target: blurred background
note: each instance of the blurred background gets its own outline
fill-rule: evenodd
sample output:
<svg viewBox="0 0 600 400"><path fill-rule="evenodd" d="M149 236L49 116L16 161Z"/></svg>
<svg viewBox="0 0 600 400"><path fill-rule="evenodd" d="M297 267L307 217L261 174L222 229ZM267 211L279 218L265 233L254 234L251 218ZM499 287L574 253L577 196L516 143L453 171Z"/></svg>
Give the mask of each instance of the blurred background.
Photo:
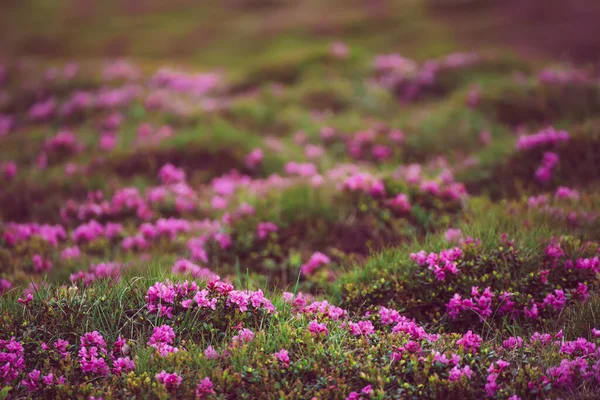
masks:
<svg viewBox="0 0 600 400"><path fill-rule="evenodd" d="M299 57L332 40L342 40L349 45L367 48L373 52L399 52L416 59L435 57L454 51L490 49L509 49L530 55L565 60L597 62L600 54L600 1L596 0L261 0L223 0L219 1L171 0L3 0L0 16L0 56L4 58L37 56L56 59L81 59L129 56L138 59L178 62L209 67L220 66L229 69L243 68L251 64L277 59Z"/></svg>

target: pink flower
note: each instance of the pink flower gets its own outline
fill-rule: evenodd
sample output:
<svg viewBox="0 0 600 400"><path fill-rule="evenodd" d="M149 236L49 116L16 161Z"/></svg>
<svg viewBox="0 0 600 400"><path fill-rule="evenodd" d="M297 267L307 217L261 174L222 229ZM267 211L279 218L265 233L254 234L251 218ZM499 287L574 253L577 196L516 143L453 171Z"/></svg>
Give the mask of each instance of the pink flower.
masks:
<svg viewBox="0 0 600 400"><path fill-rule="evenodd" d="M307 144L304 151L306 157L310 159L317 159L321 157L322 157L325 152L324 148L320 146L317 145Z"/></svg>
<svg viewBox="0 0 600 400"><path fill-rule="evenodd" d="M242 328L238 333L238 335L235 335L232 339L232 343L234 346L239 344L248 343L252 342L254 338L254 332L248 329L244 328Z"/></svg>
<svg viewBox="0 0 600 400"><path fill-rule="evenodd" d="M317 168L314 164L310 163L299 163L291 161L285 165L284 169L287 174L292 175L297 175L303 177L311 177L317 174Z"/></svg>
<svg viewBox="0 0 600 400"><path fill-rule="evenodd" d="M108 133L110 134L103 134L100 138L98 145L101 149L105 151L109 151L113 150L116 146L117 144L117 140L116 135L112 134Z"/></svg>
<svg viewBox="0 0 600 400"><path fill-rule="evenodd" d="M324 254L320 252L313 253L308 262L302 265L301 270L302 275L307 276L312 275L316 269L331 262L330 258Z"/></svg>
<svg viewBox="0 0 600 400"><path fill-rule="evenodd" d="M492 136L490 132L488 131L482 131L479 136L479 142L486 146L490 144L492 140Z"/></svg>
<svg viewBox="0 0 600 400"><path fill-rule="evenodd" d="M280 229L274 223L270 222L262 222L260 223L259 223L257 228L257 232L259 239L263 240L267 238L271 232L276 232Z"/></svg>
<svg viewBox="0 0 600 400"><path fill-rule="evenodd" d="M547 307L550 306L556 311L558 311L564 308L567 299L566 298L563 290L555 289L554 293L550 293L545 297L543 301L543 305Z"/></svg>
<svg viewBox="0 0 600 400"><path fill-rule="evenodd" d="M275 358L277 358L284 366L288 366L290 362L290 360L288 355L288 351L284 349L282 349L278 352L274 353Z"/></svg>
<svg viewBox="0 0 600 400"><path fill-rule="evenodd" d="M513 349L522 347L523 341L521 337L517 336L518 337L510 337L506 340L503 341L503 347L508 350L512 350Z"/></svg>
<svg viewBox="0 0 600 400"><path fill-rule="evenodd" d="M172 391L176 390L180 385L182 381L181 377L175 373L168 373L163 369L161 372L155 375L156 380L161 383L165 386L167 390Z"/></svg>
<svg viewBox="0 0 600 400"><path fill-rule="evenodd" d="M29 373L27 377L27 379L22 380L21 383L27 388L29 392L34 392L40 389L40 382L41 372L35 369Z"/></svg>
<svg viewBox="0 0 600 400"><path fill-rule="evenodd" d="M452 243L457 242L458 242L462 235L462 233L461 229L456 229L450 228L445 232L444 236L445 240Z"/></svg>
<svg viewBox="0 0 600 400"><path fill-rule="evenodd" d="M405 140L405 136L403 132L399 130L391 130L389 134L390 139L391 139L398 144L403 144Z"/></svg>
<svg viewBox="0 0 600 400"><path fill-rule="evenodd" d="M26 306L32 301L33 301L33 295L30 293L29 292L26 296L24 293L22 297L18 299L18 302Z"/></svg>
<svg viewBox="0 0 600 400"><path fill-rule="evenodd" d="M199 398L203 398L205 395L210 394L214 394L213 385L211 381L208 377L203 378L205 379L200 380L196 388L196 397Z"/></svg>
<svg viewBox="0 0 600 400"><path fill-rule="evenodd" d="M461 345L467 350L475 351L481 346L482 340L480 336L475 334L470 330L463 335L461 339L457 340L456 344L460 346Z"/></svg>
<svg viewBox="0 0 600 400"><path fill-rule="evenodd" d="M25 369L24 349L21 343L17 341L13 336L10 340L0 340L0 383L8 385L19 376Z"/></svg>
<svg viewBox="0 0 600 400"><path fill-rule="evenodd" d="M212 347L214 346L209 346L204 350L204 354L206 358L210 360L213 359L218 359L219 357L219 353Z"/></svg>
<svg viewBox="0 0 600 400"><path fill-rule="evenodd" d="M536 133L532 135L524 135L520 136L518 140L516 145L518 150L522 151L532 149L539 146L548 145L565 142L569 140L569 134L565 131L556 131L554 128L550 127Z"/></svg>
<svg viewBox="0 0 600 400"><path fill-rule="evenodd" d="M176 335L172 327L166 325L162 325L162 326L154 328L153 334L148 341L147 344L152 347L156 349L162 357L166 357L168 354L177 352L180 350L176 347L172 346Z"/></svg>
<svg viewBox="0 0 600 400"><path fill-rule="evenodd" d="M14 177L17 173L17 165L14 161L10 161L3 164L2 165L1 170L2 168L2 173L4 177L6 180L10 180L14 178Z"/></svg>
<svg viewBox="0 0 600 400"><path fill-rule="evenodd" d="M348 325L349 331L355 336L371 336L374 332L374 327L370 321L360 321L357 323L349 322Z"/></svg>
<svg viewBox="0 0 600 400"><path fill-rule="evenodd" d="M251 169L255 169L258 165L260 165L263 160L264 157L263 152L261 149L257 148L257 149L252 150L252 152L246 156L245 162L247 167Z"/></svg>
<svg viewBox="0 0 600 400"><path fill-rule="evenodd" d="M371 152L372 152L373 157L374 157L378 160L383 160L387 159L392 155L392 151L390 147L383 145L381 145L377 144L379 145L374 145Z"/></svg>
<svg viewBox="0 0 600 400"><path fill-rule="evenodd" d="M332 54L333 55L337 58L342 59L346 58L349 54L349 49L348 47L345 43L338 41L331 44L330 50Z"/></svg>
<svg viewBox="0 0 600 400"><path fill-rule="evenodd" d="M539 314L537 304L536 304L532 301L531 307L530 308L524 307L524 313L526 317L530 319L534 319L534 320L539 318Z"/></svg>
<svg viewBox="0 0 600 400"><path fill-rule="evenodd" d="M309 323L308 328L309 331L312 335L319 336L323 335L326 336L328 335L328 331L327 327L325 323L318 323L317 320L314 320Z"/></svg>
<svg viewBox="0 0 600 400"><path fill-rule="evenodd" d="M122 373L134 370L135 366L135 363L128 357L120 357L114 361L113 368L113 373L116 375L121 375Z"/></svg>
<svg viewBox="0 0 600 400"><path fill-rule="evenodd" d="M73 247L68 247L64 249L61 253L61 258L64 260L70 260L78 258L81 256L81 252L77 246L71 246Z"/></svg>
<svg viewBox="0 0 600 400"><path fill-rule="evenodd" d="M409 200L408 195L400 193L402 194L398 194L394 199L388 200L389 204L395 209L402 212L410 212L412 208L412 207Z"/></svg>
<svg viewBox="0 0 600 400"><path fill-rule="evenodd" d="M455 365L451 371L450 370L449 377L448 376L449 381L454 382L460 380L463 376L467 378L468 379L470 379L473 373L469 366L466 366L461 369L458 365Z"/></svg>
<svg viewBox="0 0 600 400"><path fill-rule="evenodd" d="M35 254L32 259L33 266L35 272L45 272L49 271L52 267L52 263L48 259L44 259L43 257L38 254Z"/></svg>
<svg viewBox="0 0 600 400"><path fill-rule="evenodd" d="M185 172L181 169L177 168L171 164L166 164L160 169L159 174L160 181L164 184L172 184L181 182L185 181Z"/></svg>
<svg viewBox="0 0 600 400"><path fill-rule="evenodd" d="M564 186L560 186L556 191L555 196L558 199L565 199L578 200L579 198L579 193L578 191Z"/></svg>

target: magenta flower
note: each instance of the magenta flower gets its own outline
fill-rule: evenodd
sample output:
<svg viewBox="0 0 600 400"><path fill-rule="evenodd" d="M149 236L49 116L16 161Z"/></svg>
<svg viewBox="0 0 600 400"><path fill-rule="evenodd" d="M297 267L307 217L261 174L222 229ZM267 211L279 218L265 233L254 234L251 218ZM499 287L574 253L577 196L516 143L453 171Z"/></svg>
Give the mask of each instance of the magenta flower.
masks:
<svg viewBox="0 0 600 400"><path fill-rule="evenodd" d="M183 379L176 373L168 373L163 369L161 372L155 375L156 380L161 383L165 386L167 390L172 391L176 390L180 385Z"/></svg>
<svg viewBox="0 0 600 400"><path fill-rule="evenodd" d="M349 331L355 336L371 336L374 332L374 327L370 321L360 321L357 323L349 322L348 325Z"/></svg>
<svg viewBox="0 0 600 400"><path fill-rule="evenodd" d="M261 149L257 148L257 149L252 150L252 152L246 156L245 161L246 166L251 169L255 169L258 165L260 165L264 157L263 152Z"/></svg>
<svg viewBox="0 0 600 400"><path fill-rule="evenodd" d="M313 253L308 262L302 265L301 269L302 275L307 276L312 275L316 269L331 262L330 258L324 254L320 252Z"/></svg>
<svg viewBox="0 0 600 400"><path fill-rule="evenodd" d="M196 397L202 399L205 395L210 394L214 394L213 385L211 381L208 377L203 378L205 379L200 380L196 388Z"/></svg>
<svg viewBox="0 0 600 400"><path fill-rule="evenodd" d="M113 370L112 370L115 375L120 375L129 371L133 371L135 367L135 363L128 357L120 357L114 361L113 366Z"/></svg>
<svg viewBox="0 0 600 400"><path fill-rule="evenodd" d="M1 166L2 173L3 175L6 180L10 180L14 178L14 177L17 173L17 165L14 161L10 161L5 163Z"/></svg>
<svg viewBox="0 0 600 400"><path fill-rule="evenodd" d="M232 339L232 345L236 345L240 344L249 343L253 341L254 337L254 332L248 329L244 328L242 328L238 333L238 335L235 335Z"/></svg>
<svg viewBox="0 0 600 400"><path fill-rule="evenodd" d="M322 336L320 335L326 336L328 335L328 331L327 326L325 323L318 323L317 320L314 320L309 323L308 328L309 331L312 335L317 336Z"/></svg>
<svg viewBox="0 0 600 400"><path fill-rule="evenodd" d="M288 366L290 362L288 351L284 349L282 349L278 352L274 353L274 357L278 359L284 366Z"/></svg>
<svg viewBox="0 0 600 400"><path fill-rule="evenodd" d="M207 359L218 359L220 356L218 352L212 347L214 346L209 346L204 350L204 354Z"/></svg>
<svg viewBox="0 0 600 400"><path fill-rule="evenodd" d="M460 346L461 345L467 350L475 352L481 346L482 340L480 336L475 334L470 330L463 335L461 339L457 340L456 344Z"/></svg>
<svg viewBox="0 0 600 400"><path fill-rule="evenodd" d="M257 234L259 238L259 239L263 240L267 238L268 237L270 233L276 232L280 229L274 223L270 222L262 222L258 224L257 230Z"/></svg>

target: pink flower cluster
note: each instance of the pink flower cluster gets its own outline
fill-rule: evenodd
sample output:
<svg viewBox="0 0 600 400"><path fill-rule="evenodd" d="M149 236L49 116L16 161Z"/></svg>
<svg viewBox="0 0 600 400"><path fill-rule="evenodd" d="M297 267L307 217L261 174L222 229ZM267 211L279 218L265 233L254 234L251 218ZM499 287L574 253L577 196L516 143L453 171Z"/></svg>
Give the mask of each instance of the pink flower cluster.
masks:
<svg viewBox="0 0 600 400"><path fill-rule="evenodd" d="M157 283L149 288L145 297L149 314L156 313L160 316L165 316L172 319L176 312L191 309L195 304L200 308L215 310L218 304L226 308L236 307L242 313L263 310L271 314L275 309L271 301L264 297L262 290L254 291L244 291L234 290L233 286L223 282L217 278L210 281L205 289L200 289L195 282L185 282L173 284L169 281Z"/></svg>
<svg viewBox="0 0 600 400"><path fill-rule="evenodd" d="M159 178L163 185L173 184L183 182L185 181L185 172L181 169L177 168L171 164L166 164L160 169L159 174Z"/></svg>
<svg viewBox="0 0 600 400"><path fill-rule="evenodd" d="M463 254L461 249L457 247L441 251L439 254L431 252L428 255L423 249L417 253L411 253L409 257L419 265L423 266L427 265L428 269L433 272L438 280L442 281L446 279L448 273L455 275L459 273L457 262L461 258Z"/></svg>
<svg viewBox="0 0 600 400"><path fill-rule="evenodd" d="M552 172L558 163L559 161L559 155L555 153L551 152L545 152L542 160L541 164L535 172L535 177L538 181L543 183L549 181L552 176Z"/></svg>
<svg viewBox="0 0 600 400"><path fill-rule="evenodd" d="M74 133L70 131L60 131L53 137L47 140L44 146L46 151L49 153L72 154L78 153L83 149L83 145L78 141Z"/></svg>
<svg viewBox="0 0 600 400"><path fill-rule="evenodd" d="M383 325L394 325L392 329L392 333L399 333L408 334L413 339L425 339L433 341L436 341L436 336L427 334L424 328L420 326L413 320L399 314L398 311L384 307L380 307L379 313L380 321Z"/></svg>
<svg viewBox="0 0 600 400"><path fill-rule="evenodd" d="M482 343L482 338L478 335L469 330L458 340L456 342L457 345L462 346L467 350L474 352L478 350Z"/></svg>
<svg viewBox="0 0 600 400"><path fill-rule="evenodd" d="M320 252L314 252L311 256L308 262L302 265L301 270L302 275L309 276L313 274L315 270L316 270L322 266L329 264L331 261L329 257L324 254Z"/></svg>
<svg viewBox="0 0 600 400"><path fill-rule="evenodd" d="M259 239L263 240L267 238L268 237L270 233L276 232L279 230L278 226L271 222L262 222L258 224L257 229L257 234L259 238Z"/></svg>
<svg viewBox="0 0 600 400"><path fill-rule="evenodd" d="M12 381L18 377L20 373L24 371L25 367L24 349L21 343L17 341L13 337L9 340L0 340L0 382L4 385L9 385Z"/></svg>
<svg viewBox="0 0 600 400"><path fill-rule="evenodd" d="M252 152L247 155L245 159L245 163L248 168L253 169L257 168L261 163L264 157L263 151L261 149L257 148L257 149L252 150Z"/></svg>
<svg viewBox="0 0 600 400"><path fill-rule="evenodd" d="M312 335L317 336L327 336L329 332L328 333L327 324L325 323L320 323L316 320L314 320L310 322L308 326L308 330Z"/></svg>
<svg viewBox="0 0 600 400"><path fill-rule="evenodd" d="M53 246L58 246L59 242L67 239L67 234L65 228L61 225L42 225L35 223L18 224L16 223L8 223L5 227L3 235L3 240L13 247L18 243L26 241L35 236L40 238Z"/></svg>
<svg viewBox="0 0 600 400"><path fill-rule="evenodd" d="M249 329L245 328L241 328L243 329L240 329L237 335L233 336L232 341L232 346L237 346L242 345L245 343L249 343L253 341L255 335L254 332Z"/></svg>
<svg viewBox="0 0 600 400"><path fill-rule="evenodd" d="M197 386L196 389L195 393L197 398L201 399L210 394L214 394L213 385L211 381L208 377L203 378L205 379L200 380L200 381Z"/></svg>
<svg viewBox="0 0 600 400"><path fill-rule="evenodd" d="M13 161L3 163L0 167L2 172L3 177L7 180L12 180L15 176L17 173L17 164Z"/></svg>
<svg viewBox="0 0 600 400"><path fill-rule="evenodd" d="M323 318L329 319L336 321L347 317L349 312L339 307L332 305L327 301L315 301L309 304L308 305L304 295L300 293L296 294L296 299L291 293L285 294L284 292L284 299L287 301L292 303L294 311L299 314L304 314L313 317L322 319Z"/></svg>
<svg viewBox="0 0 600 400"><path fill-rule="evenodd" d="M186 259L181 259L176 261L172 268L172 272L175 274L190 275L196 279L200 279L208 281L214 279L218 276L208 269L207 268L203 268Z"/></svg>
<svg viewBox="0 0 600 400"><path fill-rule="evenodd" d="M81 224L71 232L71 237L75 243L89 243L99 238L104 237L111 240L120 236L123 234L123 228L121 224L117 223L112 223L110 222L105 225L100 224L95 220L91 220L90 222Z"/></svg>
<svg viewBox="0 0 600 400"><path fill-rule="evenodd" d="M310 163L301 163L290 161L285 165L284 169L287 174L291 175L295 175L303 177L311 177L318 174L317 168L314 164Z"/></svg>
<svg viewBox="0 0 600 400"><path fill-rule="evenodd" d="M487 287L481 294L478 287L472 287L471 292L471 298L466 299L462 299L458 293L455 293L446 306L448 311L448 313L453 320L457 318L463 311L467 310L475 312L479 316L481 320L487 320L492 314L492 301L494 297L490 287Z"/></svg>
<svg viewBox="0 0 600 400"><path fill-rule="evenodd" d="M349 394L346 398L346 400L359 400L362 398L370 398L372 394L373 390L371 385L367 385L361 389L360 393L354 391Z"/></svg>
<svg viewBox="0 0 600 400"><path fill-rule="evenodd" d="M516 146L519 151L529 150L538 147L548 145L552 145L569 141L569 135L566 131L556 130L552 127L548 127L548 128L541 130L534 134L530 135L521 135L517 141Z"/></svg>
<svg viewBox="0 0 600 400"><path fill-rule="evenodd" d="M161 325L163 326L154 327L153 333L149 340L148 340L147 344L157 350L159 354L163 357L165 357L170 354L178 352L180 350L178 348L173 346L174 341L176 336L173 328L167 325Z"/></svg>
<svg viewBox="0 0 600 400"><path fill-rule="evenodd" d="M374 327L371 321L360 321L356 323L352 322L348 322L348 330L355 336L371 336L374 332Z"/></svg>
<svg viewBox="0 0 600 400"><path fill-rule="evenodd" d="M274 357L279 360L280 363L285 367L289 366L290 360L288 350L282 349L281 350L275 353L274 352Z"/></svg>
<svg viewBox="0 0 600 400"><path fill-rule="evenodd" d="M96 331L92 332L89 332L80 338L81 342L78 355L81 368L84 373L90 373L96 375L108 375L110 371L106 361L107 355L107 346L103 337Z"/></svg>
<svg viewBox="0 0 600 400"><path fill-rule="evenodd" d="M26 376L28 377L20 382L27 388L29 392L34 392L42 388L42 386L47 387L53 385L60 385L65 384L66 380L64 376L56 377L52 373L42 376L41 370L34 369Z"/></svg>
<svg viewBox="0 0 600 400"><path fill-rule="evenodd" d="M163 369L161 372L155 375L155 379L159 382L164 385L166 389L170 391L175 391L180 385L183 379L176 373L168 373Z"/></svg>
<svg viewBox="0 0 600 400"><path fill-rule="evenodd" d="M369 194L372 196L377 197L385 195L385 187L382 181L376 178L370 174L364 172L362 173L356 173L349 177L344 181L342 186L344 190L347 190L351 192L361 192Z"/></svg>
<svg viewBox="0 0 600 400"><path fill-rule="evenodd" d="M116 281L120 280L123 264L115 262L109 262L107 263L93 264L90 266L88 271L81 271L71 274L70 279L73 282L81 281L86 286L97 280L104 279L110 279Z"/></svg>

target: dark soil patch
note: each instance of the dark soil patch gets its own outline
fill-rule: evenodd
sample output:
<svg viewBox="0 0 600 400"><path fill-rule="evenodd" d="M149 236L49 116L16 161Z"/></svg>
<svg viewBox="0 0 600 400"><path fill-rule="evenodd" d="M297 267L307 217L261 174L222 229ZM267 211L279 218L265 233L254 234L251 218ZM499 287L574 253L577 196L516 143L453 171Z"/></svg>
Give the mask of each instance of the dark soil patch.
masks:
<svg viewBox="0 0 600 400"><path fill-rule="evenodd" d="M128 178L135 176L145 176L155 179L160 168L169 163L185 170L188 175L199 172L203 172L210 178L224 174L234 169L244 173L250 174L240 161L242 157L242 152L231 148L212 152L202 148L191 145L180 148L148 148L132 153L114 156L105 160L94 169L92 173L97 174L116 174L121 177Z"/></svg>
<svg viewBox="0 0 600 400"><path fill-rule="evenodd" d="M26 222L35 221L39 223L60 223L61 219L59 211L68 199L83 200L87 195L89 189L81 185L68 186L57 183L55 183L42 187L29 183L19 182L11 185L0 191L0 218L5 221Z"/></svg>
<svg viewBox="0 0 600 400"><path fill-rule="evenodd" d="M520 87L516 83L514 87L490 96L484 94L480 105L480 109L503 123L513 126L529 123L549 123L556 121L568 120L574 122L578 122L597 115L600 111L600 86L594 83L583 83L579 84L551 84L525 88Z"/></svg>

